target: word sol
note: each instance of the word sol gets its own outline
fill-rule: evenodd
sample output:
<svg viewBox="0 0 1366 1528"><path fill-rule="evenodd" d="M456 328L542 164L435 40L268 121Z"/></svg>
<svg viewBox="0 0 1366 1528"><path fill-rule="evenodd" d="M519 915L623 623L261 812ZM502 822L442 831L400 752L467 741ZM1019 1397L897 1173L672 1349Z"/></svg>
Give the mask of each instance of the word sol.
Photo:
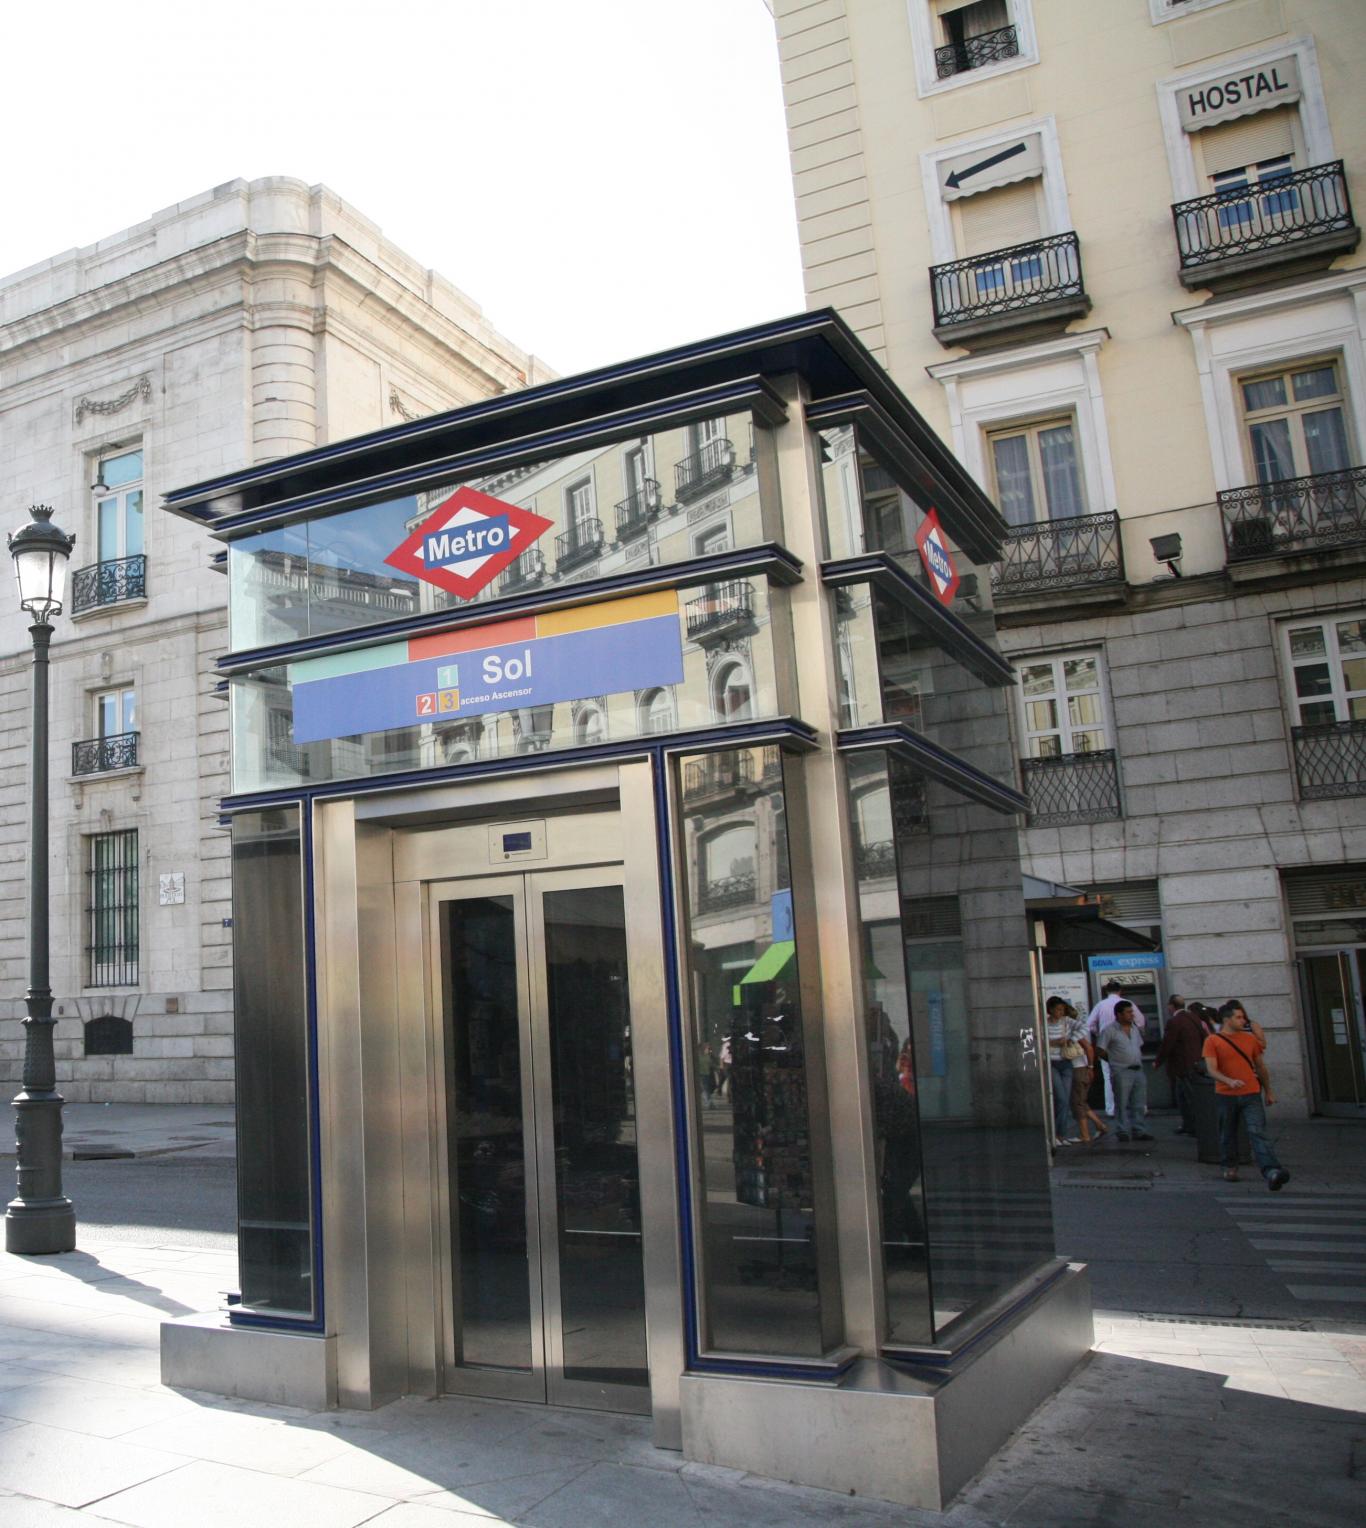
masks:
<svg viewBox="0 0 1366 1528"><path fill-rule="evenodd" d="M533 673L531 648L524 648L519 656L507 656L497 653L491 653L484 657L482 664L482 678L484 685L492 687L531 678Z"/></svg>

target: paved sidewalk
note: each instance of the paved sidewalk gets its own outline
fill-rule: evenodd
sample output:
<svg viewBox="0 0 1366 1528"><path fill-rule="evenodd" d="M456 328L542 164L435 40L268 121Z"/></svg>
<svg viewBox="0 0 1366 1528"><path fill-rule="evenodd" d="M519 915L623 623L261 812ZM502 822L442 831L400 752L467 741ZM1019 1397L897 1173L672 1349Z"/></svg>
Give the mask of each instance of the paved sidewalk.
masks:
<svg viewBox="0 0 1366 1528"><path fill-rule="evenodd" d="M235 1155L235 1115L233 1105L147 1105L112 1103L65 1104L63 1108L63 1147L67 1158L86 1159L127 1156L144 1157L191 1151L206 1157L231 1157Z"/></svg>

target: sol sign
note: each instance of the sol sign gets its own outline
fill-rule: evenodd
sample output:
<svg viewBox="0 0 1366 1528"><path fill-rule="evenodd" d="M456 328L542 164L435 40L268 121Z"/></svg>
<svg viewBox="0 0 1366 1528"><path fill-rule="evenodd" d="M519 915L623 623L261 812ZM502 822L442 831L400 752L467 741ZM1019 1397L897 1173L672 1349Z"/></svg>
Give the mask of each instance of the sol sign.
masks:
<svg viewBox="0 0 1366 1528"><path fill-rule="evenodd" d="M466 485L450 496L385 559L386 563L463 598L470 599L509 566L552 525L551 521L533 512L501 501Z"/></svg>
<svg viewBox="0 0 1366 1528"><path fill-rule="evenodd" d="M926 515L916 535L916 540L922 561L936 596L945 605L951 604L961 580L949 552L946 539L935 510L931 508Z"/></svg>

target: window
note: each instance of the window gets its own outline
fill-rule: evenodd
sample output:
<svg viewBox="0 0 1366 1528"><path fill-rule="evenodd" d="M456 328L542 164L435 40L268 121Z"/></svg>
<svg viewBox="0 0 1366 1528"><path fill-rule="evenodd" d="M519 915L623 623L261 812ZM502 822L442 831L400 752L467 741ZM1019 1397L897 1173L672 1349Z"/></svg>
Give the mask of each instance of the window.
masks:
<svg viewBox="0 0 1366 1528"><path fill-rule="evenodd" d="M1202 164L1209 188L1221 197L1216 210L1220 232L1235 235L1275 229L1299 213L1299 192L1288 183L1298 163L1298 111L1289 105L1212 126L1196 135Z"/></svg>
<svg viewBox="0 0 1366 1528"><path fill-rule="evenodd" d="M88 881L88 987L137 985L138 979L139 937L139 886L138 833L134 829L96 835L89 838Z"/></svg>
<svg viewBox="0 0 1366 1528"><path fill-rule="evenodd" d="M938 45L935 50L935 72L941 79L1017 56L1019 51L1017 34L1012 24L1008 0L937 0Z"/></svg>
<svg viewBox="0 0 1366 1528"><path fill-rule="evenodd" d="M96 735L101 741L128 734L137 731L136 704L136 691L130 688L99 692L95 697L95 715Z"/></svg>
<svg viewBox="0 0 1366 1528"><path fill-rule="evenodd" d="M722 722L735 722L751 719L753 715L751 686L748 671L743 663L736 661L726 664L718 669L713 685L716 714Z"/></svg>
<svg viewBox="0 0 1366 1528"><path fill-rule="evenodd" d="M1086 514L1074 425L1072 419L1054 419L988 432L988 444L996 499L1006 521L1013 526L1024 526L1044 520L1059 520Z"/></svg>
<svg viewBox="0 0 1366 1528"><path fill-rule="evenodd" d="M583 524L593 516L594 506L593 488L591 479L584 479L568 487L566 491L566 520L570 526Z"/></svg>
<svg viewBox="0 0 1366 1528"><path fill-rule="evenodd" d="M629 497L636 499L643 505L648 477L645 450L643 445L629 449L624 455L623 472L626 492Z"/></svg>
<svg viewBox="0 0 1366 1528"><path fill-rule="evenodd" d="M1101 680L1101 666L1099 653L1081 653L1030 660L1019 665L1024 751L1028 758L1054 757L1098 751L1111 747Z"/></svg>
<svg viewBox="0 0 1366 1528"><path fill-rule="evenodd" d="M1320 621L1290 624L1285 628L1288 663L1292 681L1294 720L1299 726L1340 721L1366 720L1366 616L1359 615Z"/></svg>
<svg viewBox="0 0 1366 1528"><path fill-rule="evenodd" d="M661 688L646 692L640 702L640 731L648 735L667 733L675 729L675 710L671 691Z"/></svg>
<svg viewBox="0 0 1366 1528"><path fill-rule="evenodd" d="M143 454L139 449L101 458L95 484L96 545L98 562L102 564L142 555L144 550L143 506Z"/></svg>
<svg viewBox="0 0 1366 1528"><path fill-rule="evenodd" d="M1239 387L1251 468L1259 485L1298 477L1348 470L1351 460L1344 415L1344 400L1337 362L1323 361L1280 370L1265 376L1239 379Z"/></svg>
<svg viewBox="0 0 1366 1528"><path fill-rule="evenodd" d="M719 522L707 528L695 537L694 545L696 555L700 556L728 551L731 547L729 524Z"/></svg>
<svg viewBox="0 0 1366 1528"><path fill-rule="evenodd" d="M1039 205L1039 182L1036 178L961 198L954 203L960 252L966 257L994 253L1038 240L1042 235L1042 223ZM1032 279L1037 281L1042 274L1038 255L1026 255L1016 260L978 268L975 274L980 287L983 282L992 282L997 290Z"/></svg>
<svg viewBox="0 0 1366 1528"><path fill-rule="evenodd" d="M607 739L607 725L603 710L598 705L589 705L581 711L575 721L575 740L580 745L594 745Z"/></svg>

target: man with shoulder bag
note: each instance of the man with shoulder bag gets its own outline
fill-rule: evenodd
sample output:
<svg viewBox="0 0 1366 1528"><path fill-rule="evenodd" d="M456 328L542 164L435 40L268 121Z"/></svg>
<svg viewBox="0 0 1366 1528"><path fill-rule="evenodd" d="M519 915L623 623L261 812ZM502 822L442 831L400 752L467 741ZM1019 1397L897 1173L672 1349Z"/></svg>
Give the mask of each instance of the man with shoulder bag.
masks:
<svg viewBox="0 0 1366 1528"><path fill-rule="evenodd" d="M1265 1049L1264 1039L1252 1031L1246 1012L1240 1003L1232 1000L1219 1009L1220 1029L1204 1041L1203 1058L1210 1076L1215 1080L1220 1126L1220 1144L1224 1180L1237 1182L1237 1139L1240 1120L1245 1127L1254 1156L1270 1191L1279 1191L1290 1179L1290 1174L1281 1165L1266 1132L1265 1107L1274 1103L1269 1084L1270 1080L1262 1056Z"/></svg>

